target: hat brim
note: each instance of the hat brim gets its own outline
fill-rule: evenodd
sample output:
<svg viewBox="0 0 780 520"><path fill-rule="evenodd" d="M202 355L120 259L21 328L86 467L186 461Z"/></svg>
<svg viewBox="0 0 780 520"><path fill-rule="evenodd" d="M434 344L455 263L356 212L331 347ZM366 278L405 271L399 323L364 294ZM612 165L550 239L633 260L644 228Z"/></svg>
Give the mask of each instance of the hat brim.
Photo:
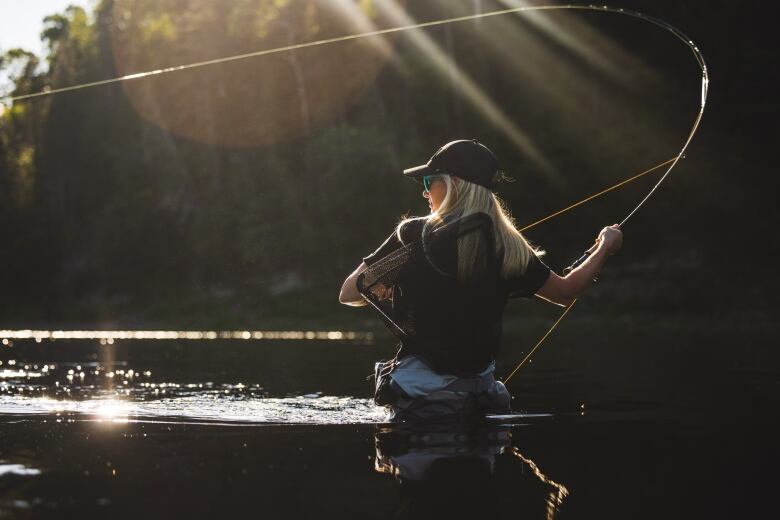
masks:
<svg viewBox="0 0 780 520"><path fill-rule="evenodd" d="M432 175L436 172L429 164L422 165L403 170L403 176L419 181L421 181L422 177L428 175Z"/></svg>

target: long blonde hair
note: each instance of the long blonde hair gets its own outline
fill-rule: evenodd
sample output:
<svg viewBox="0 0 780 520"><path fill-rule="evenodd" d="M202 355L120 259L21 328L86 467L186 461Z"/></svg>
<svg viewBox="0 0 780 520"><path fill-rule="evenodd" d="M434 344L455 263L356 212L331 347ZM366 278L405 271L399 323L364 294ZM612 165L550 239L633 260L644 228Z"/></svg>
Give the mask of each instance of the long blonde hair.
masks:
<svg viewBox="0 0 780 520"><path fill-rule="evenodd" d="M450 175L442 174L438 176L446 183L446 196L437 210L424 218L427 224L436 227L442 225L448 216L465 217L479 212L487 214L492 220L495 239L495 253L503 252L503 259L500 277L506 279L513 275L524 274L532 255L542 256L544 252L533 247L517 229L514 221L504 203L490 189L458 178L457 184ZM483 249L484 243L478 234L472 233L458 239L458 279L462 281L470 281L481 271L486 260ZM401 229L408 222L415 219L403 219L396 228L397 237L401 240Z"/></svg>

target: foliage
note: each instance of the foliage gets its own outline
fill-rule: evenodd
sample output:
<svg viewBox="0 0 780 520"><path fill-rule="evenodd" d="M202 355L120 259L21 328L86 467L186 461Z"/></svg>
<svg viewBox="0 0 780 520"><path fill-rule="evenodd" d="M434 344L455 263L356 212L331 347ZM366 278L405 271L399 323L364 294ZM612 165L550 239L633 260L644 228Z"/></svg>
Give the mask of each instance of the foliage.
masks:
<svg viewBox="0 0 780 520"><path fill-rule="evenodd" d="M524 21L525 32L506 28L506 19L444 26L422 33L446 59L438 61L423 51L417 34L339 44L218 65L16 103L0 115L0 231L8 244L0 262L0 284L16 305L28 305L36 319L56 318L77 302L94 318L120 310L141 310L156 300L248 302L260 306L279 291L307 289L336 292L341 278L384 238L402 213L423 211L419 187L399 178L403 167L423 162L443 141L466 136L488 142L518 181L500 189L522 224L673 155L682 137L665 129L684 128L691 118L690 92L697 86L659 80L644 63L628 63L623 82L643 76L669 104L660 109L639 102L648 92L617 87L615 77L601 77L597 65L562 52L560 63L551 61L558 46ZM41 36L49 49L44 72L37 56L17 48L0 57L0 67L13 71L14 95L355 32L400 24L380 1L322 3L313 0L215 1L207 0L100 0L91 15L76 6L46 18ZM650 185L646 183L598 204L531 237L552 252L551 261L561 264L574 257L602 225L630 207ZM466 91L472 87L527 134L551 162L547 174L485 114L490 111ZM417 21L461 15L466 7L438 1L408 3L408 13ZM660 242L664 231L639 222L648 244ZM643 50L651 63L669 53L654 43ZM566 71L576 71L590 82L567 82ZM564 18L573 35L583 24ZM687 112L670 101L683 99ZM345 16L344 5L352 6L351 16ZM685 74L696 71L686 62Z"/></svg>

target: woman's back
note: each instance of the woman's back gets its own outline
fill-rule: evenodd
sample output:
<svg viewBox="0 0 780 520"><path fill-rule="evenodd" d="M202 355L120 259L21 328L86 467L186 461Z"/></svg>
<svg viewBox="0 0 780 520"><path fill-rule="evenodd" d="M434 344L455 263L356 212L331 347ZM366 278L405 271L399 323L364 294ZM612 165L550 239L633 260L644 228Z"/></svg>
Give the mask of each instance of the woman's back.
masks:
<svg viewBox="0 0 780 520"><path fill-rule="evenodd" d="M460 218L451 217L439 226L433 226L427 218L406 220L400 230L401 240L396 232L375 252L363 260L370 267L403 247L416 248L417 253L410 255L405 265L398 265L392 274L393 296L389 310L392 320L406 333L402 338L399 356L414 354L424 359L438 372L470 377L483 371L497 356L501 337L501 316L509 296L531 296L545 281L549 271L538 259L529 263L534 266L523 275L502 279L501 274L502 251L496 251L492 219L483 212ZM465 240L480 251L476 257L479 268L472 271L468 281L458 276L458 243Z"/></svg>

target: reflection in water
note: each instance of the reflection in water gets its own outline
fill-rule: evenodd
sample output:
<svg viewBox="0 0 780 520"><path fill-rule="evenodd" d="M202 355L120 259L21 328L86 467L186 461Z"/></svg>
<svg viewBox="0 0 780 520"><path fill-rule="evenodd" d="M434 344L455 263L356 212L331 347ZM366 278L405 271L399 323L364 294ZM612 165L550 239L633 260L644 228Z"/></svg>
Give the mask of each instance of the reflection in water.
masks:
<svg viewBox="0 0 780 520"><path fill-rule="evenodd" d="M551 486L554 490L550 492L547 501L547 518L552 519L565 498L569 494L566 487L554 481L542 473L536 464L531 460L523 456L517 448L513 447L509 452L512 454L530 467L536 477L542 482Z"/></svg>
<svg viewBox="0 0 780 520"><path fill-rule="evenodd" d="M433 424L378 427L375 433L376 472L391 474L399 481L402 501L399 518L439 518L472 516L476 518L505 516L554 519L568 493L565 487L546 476L533 461L522 455L518 449L511 446L511 426Z"/></svg>

